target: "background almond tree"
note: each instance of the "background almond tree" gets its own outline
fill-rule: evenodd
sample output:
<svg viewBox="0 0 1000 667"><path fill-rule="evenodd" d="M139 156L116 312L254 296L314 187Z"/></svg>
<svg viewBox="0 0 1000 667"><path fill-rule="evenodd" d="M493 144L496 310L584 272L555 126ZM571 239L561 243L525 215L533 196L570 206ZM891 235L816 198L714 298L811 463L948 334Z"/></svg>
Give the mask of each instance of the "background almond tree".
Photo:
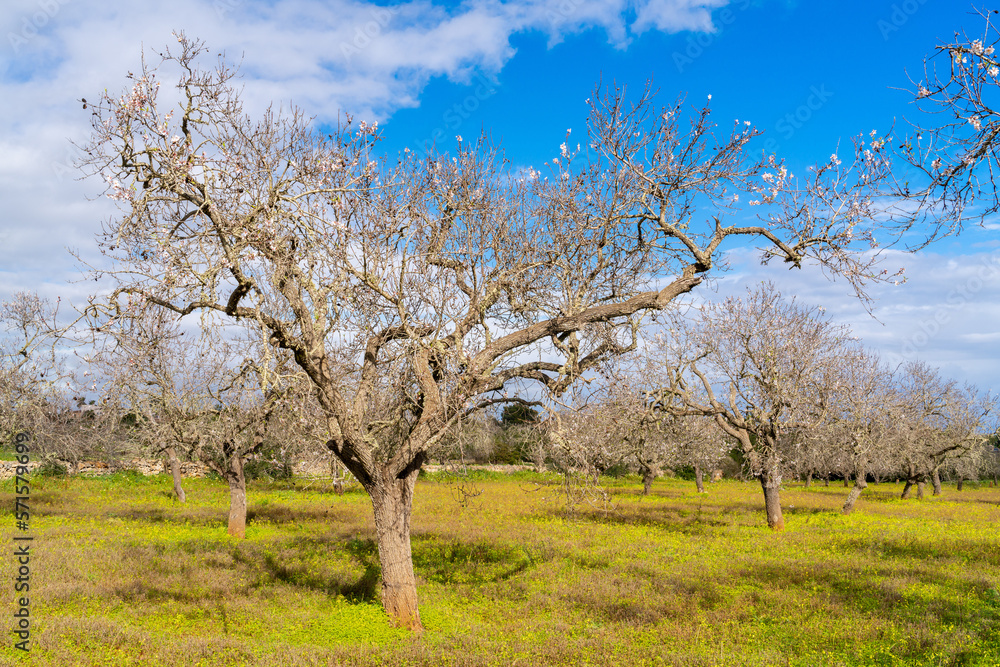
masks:
<svg viewBox="0 0 1000 667"><path fill-rule="evenodd" d="M849 468L844 471L845 480L853 476L854 484L842 508L844 514L850 513L859 497L867 487L868 474L888 471L897 459L900 421L902 417L902 409L893 372L883 364L877 355L858 346L845 345L837 361L830 366L826 388L828 392L825 424L820 425L820 429L827 428L830 436L825 442L826 447L846 456Z"/></svg>
<svg viewBox="0 0 1000 667"><path fill-rule="evenodd" d="M55 418L58 413L69 409L66 393L60 385L70 375L56 352L56 340L58 336L57 307L33 293L19 291L11 300L0 303L0 322L4 328L0 342L0 425L5 441L10 441L17 432L41 433L45 423Z"/></svg>
<svg viewBox="0 0 1000 667"><path fill-rule="evenodd" d="M93 116L93 141L85 147L81 168L106 182L106 194L122 206L97 239L108 264L95 272L116 285L108 298L92 302L91 313L127 318L129 297L185 315L205 310L235 321L253 322L268 344L287 351L308 378L326 420L329 446L371 497L381 567L383 604L394 622L420 629L409 532L414 483L430 451L463 414L506 400L502 392L517 380L558 395L589 369L636 346L641 312L661 309L701 283L727 241L758 241L766 254L798 266L813 262L847 278L861 294L867 281L884 277L874 268L872 185L884 179L889 164L874 143L844 168L836 156L799 182L773 156L755 158L748 144L759 133L743 123L719 133L710 120L708 106L695 110L687 123L681 103L659 109L648 90L631 105L619 89L594 97L588 135L579 148L568 137L548 173L514 168L487 141L459 142L454 156L404 154L393 160L376 157L377 127L347 118L335 129L316 128L300 110L267 111L257 120L244 114L233 71L223 60L207 71L196 64L204 45L182 35L153 65L145 61L120 97L106 93L86 103ZM177 76L176 103L160 102L163 70ZM751 222L723 222L743 201L759 216Z"/></svg>
<svg viewBox="0 0 1000 667"><path fill-rule="evenodd" d="M773 284L763 283L742 298L731 297L722 302L703 306L689 317L677 313L653 348L660 371L661 383L650 391L659 410L676 416L697 415L713 417L720 428L738 441L748 472L758 479L763 490L768 526L777 531L784 527L779 493L783 478L794 467L794 439L826 421L829 372L843 354L848 333L844 327L834 324L817 310L784 299Z"/></svg>
<svg viewBox="0 0 1000 667"><path fill-rule="evenodd" d="M183 329L175 313L130 299L123 316L103 320L97 333L91 367L103 380L102 419L112 426L132 426L130 435L153 454L166 456L173 477L175 494L182 503L185 499L180 469L181 458L204 462L229 484L230 493L228 534L245 538L247 508L245 465L264 454L266 448L282 450L287 456L302 451L314 437L300 423L314 397L303 389L304 376L285 350L276 349L258 336L247 336L246 328L213 326L205 320L202 327Z"/></svg>
<svg viewBox="0 0 1000 667"><path fill-rule="evenodd" d="M59 301L53 303L32 292L17 292L11 300L0 304L0 430L9 442L18 432L27 432L33 440L32 452L44 456L57 471L65 461L74 467L84 457L114 458L128 449L128 444L114 424L105 424L99 406L87 404L86 393L95 388L93 375L75 355L76 343L71 335L75 322L60 321Z"/></svg>
<svg viewBox="0 0 1000 667"><path fill-rule="evenodd" d="M149 454L165 457L170 469L176 498L183 503L186 499L181 473L181 458L190 459L193 447L199 442L199 421L212 407L208 391L214 376L221 368L217 353L206 341L197 341L199 331L182 331L175 316L162 309L146 309L130 317L107 323L95 332L93 353L89 359L89 366L102 380L102 411L106 420L122 424Z"/></svg>
<svg viewBox="0 0 1000 667"><path fill-rule="evenodd" d="M906 482L902 495L904 499L909 497L913 486L917 487L918 497L923 497L925 484L929 479L932 483L934 495L941 495L940 469L951 461L964 459L975 460L985 453L984 444L991 434L996 432L995 397L980 392L973 386L960 384L941 375L939 371L922 362L909 362L903 366L898 377L898 391L900 396L898 454Z"/></svg>

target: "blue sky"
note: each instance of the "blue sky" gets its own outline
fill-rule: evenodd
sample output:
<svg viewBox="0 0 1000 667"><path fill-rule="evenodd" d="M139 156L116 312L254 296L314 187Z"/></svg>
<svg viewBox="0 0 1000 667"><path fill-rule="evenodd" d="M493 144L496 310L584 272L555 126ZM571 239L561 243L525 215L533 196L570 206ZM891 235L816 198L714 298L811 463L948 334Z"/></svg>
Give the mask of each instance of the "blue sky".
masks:
<svg viewBox="0 0 1000 667"><path fill-rule="evenodd" d="M782 0L532 0L435 3L428 0L380 5L350 0L191 0L124 6L92 0L5 0L0 11L0 108L5 120L0 131L0 195L5 203L0 223L0 299L21 288L79 303L102 285L84 281L66 247L97 263L92 238L112 209L106 201L93 201L100 184L73 180L71 140L86 141L89 117L75 100L124 87L126 71L136 69L143 44L147 51L171 43L171 30L183 30L242 63L249 112L258 112L269 102L295 102L322 123L334 122L341 111L380 122L386 151L418 148L440 136L439 148L453 149L456 135L473 137L484 131L503 144L513 164L538 166L555 155L569 128L579 141L584 135L588 99L598 81L623 85L637 93L651 76L664 104L681 95L700 106L710 93L716 120L725 131L737 117L765 131L761 144L787 160L793 172L849 146L852 135L877 129L881 134L913 113L907 71L918 77L924 57L957 30L981 31L973 5L939 0L806 2ZM908 268L908 284L879 290L872 320L842 283L829 283L819 272L760 268L745 249L732 250L732 269L705 296L743 291L745 284L769 277L804 300L823 305L889 359L922 358L956 378L1000 390L1000 243L995 226L937 244L916 255L896 255L889 259Z"/></svg>

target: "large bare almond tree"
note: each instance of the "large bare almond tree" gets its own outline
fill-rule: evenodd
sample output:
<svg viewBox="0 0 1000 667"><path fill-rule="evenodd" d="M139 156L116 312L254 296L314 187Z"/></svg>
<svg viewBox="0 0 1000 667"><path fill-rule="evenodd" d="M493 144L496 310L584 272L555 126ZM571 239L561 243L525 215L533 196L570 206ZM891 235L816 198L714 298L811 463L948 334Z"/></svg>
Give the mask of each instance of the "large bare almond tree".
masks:
<svg viewBox="0 0 1000 667"><path fill-rule="evenodd" d="M688 116L680 103L660 109L648 90L630 105L620 89L594 98L588 136L578 143L569 135L544 172L512 166L488 141L458 142L453 155L418 156L407 152L391 160L377 156L378 127L346 117L336 128L314 126L300 110L267 111L255 119L244 113L234 72L223 59L213 70L199 67L203 44L178 34L177 43L137 70L122 95L103 94L84 103L93 115L93 139L84 151L82 168L104 180L107 195L122 206L97 239L108 263L99 271L117 284L110 297L91 306L109 317L128 316L119 305L129 296L183 314L205 311L256 323L272 345L288 351L309 378L327 421L329 446L371 497L381 568L383 605L394 623L421 628L410 548L410 518L415 481L428 452L463 414L503 400L512 382L533 383L558 395L591 367L636 346L639 314L662 308L701 283L728 240L758 241L767 255L797 265L816 261L859 288L878 275L870 242L875 211L867 194L889 166L880 151L842 168L836 156L800 183L774 157L754 158L750 143L759 132L741 123L721 132L710 122L708 105ZM727 214L746 204L751 220L728 225Z"/></svg>

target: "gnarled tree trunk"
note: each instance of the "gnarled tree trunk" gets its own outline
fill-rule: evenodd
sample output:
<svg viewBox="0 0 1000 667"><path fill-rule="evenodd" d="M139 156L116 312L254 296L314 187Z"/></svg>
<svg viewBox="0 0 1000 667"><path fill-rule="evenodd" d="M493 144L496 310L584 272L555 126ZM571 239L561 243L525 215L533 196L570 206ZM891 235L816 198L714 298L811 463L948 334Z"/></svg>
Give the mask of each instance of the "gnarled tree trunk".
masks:
<svg viewBox="0 0 1000 667"><path fill-rule="evenodd" d="M183 503L187 499L182 485L181 466L174 447L169 445L165 450L170 471L173 481L173 490L178 500Z"/></svg>
<svg viewBox="0 0 1000 667"><path fill-rule="evenodd" d="M856 473L854 486L848 495L842 510L842 514L849 514L853 509L858 498L867 486L866 473L864 469L859 467Z"/></svg>
<svg viewBox="0 0 1000 667"><path fill-rule="evenodd" d="M934 466L932 473L933 496L941 496L942 490L939 467Z"/></svg>
<svg viewBox="0 0 1000 667"><path fill-rule="evenodd" d="M705 493L703 478L703 472L699 464L695 464L694 467L696 486L698 493Z"/></svg>
<svg viewBox="0 0 1000 667"><path fill-rule="evenodd" d="M333 484L334 492L338 495L344 495L344 468L337 458L331 462L331 470L333 478Z"/></svg>
<svg viewBox="0 0 1000 667"><path fill-rule="evenodd" d="M242 455L234 443L225 443L223 449L226 459L225 477L230 489L230 508L228 522L228 534L239 539L245 539L247 509L246 484Z"/></svg>
<svg viewBox="0 0 1000 667"><path fill-rule="evenodd" d="M909 499L910 497L911 490L917 478L915 466L911 463L908 466L908 472L904 488L901 495L901 499Z"/></svg>
<svg viewBox="0 0 1000 667"><path fill-rule="evenodd" d="M784 530L784 522L780 503L779 490L781 482L781 476L766 472L760 475L759 478L763 491L765 500L765 508L767 516L768 525L772 530L779 531Z"/></svg>
<svg viewBox="0 0 1000 667"><path fill-rule="evenodd" d="M653 466L644 465L642 466L643 484L643 495L650 495L652 485L657 475L657 472Z"/></svg>
<svg viewBox="0 0 1000 667"><path fill-rule="evenodd" d="M419 467L414 467L402 477L390 477L386 474L380 475L366 486L373 505L378 550L382 573L382 602L386 612L395 625L411 630L423 630L418 609L416 584L412 561L410 538L410 527L413 493Z"/></svg>
<svg viewBox="0 0 1000 667"><path fill-rule="evenodd" d="M956 490L958 491L962 491L963 489L963 483L964 481L962 476L961 475L957 477Z"/></svg>

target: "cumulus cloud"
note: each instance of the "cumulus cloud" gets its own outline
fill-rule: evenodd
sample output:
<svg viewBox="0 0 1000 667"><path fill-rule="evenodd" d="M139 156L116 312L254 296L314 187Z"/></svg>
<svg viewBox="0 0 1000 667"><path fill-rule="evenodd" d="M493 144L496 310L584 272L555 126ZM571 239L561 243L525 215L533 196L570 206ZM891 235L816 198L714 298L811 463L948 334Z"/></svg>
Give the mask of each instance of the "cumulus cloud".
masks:
<svg viewBox="0 0 1000 667"><path fill-rule="evenodd" d="M711 13L712 9L723 7L728 4L728 0L652 0L638 6L636 19L632 26L634 32L639 33L652 29L669 32L684 30L707 32L714 32L714 27Z"/></svg>
<svg viewBox="0 0 1000 667"><path fill-rule="evenodd" d="M95 83L119 82L121 63L136 63L138 42L153 50L170 42L170 30L184 29L230 57L242 60L249 98L261 105L274 99L293 100L318 114L332 117L342 110L382 117L400 107L416 104L420 90L431 76L444 76L462 81L475 71L498 72L513 55L512 35L532 31L545 33L554 44L568 35L591 29L604 30L610 42L624 46L633 32L698 30L712 31L711 9L723 6L727 0L564 0L470 1L450 9L422 0L384 6L353 0L278 0L274 2L243 0L180 0L162 5L100 3L90 0L17 1L7 10L3 24L9 55L3 75L4 92L33 86L36 94L92 90Z"/></svg>
<svg viewBox="0 0 1000 667"><path fill-rule="evenodd" d="M1000 328L1000 248L949 255L926 251L913 254L896 251L885 252L885 267L893 269L903 266L908 279L901 285L875 285L869 291L873 299L870 315L846 283L828 280L816 266L790 271L781 265L760 266L756 250L738 249L727 253L731 270L714 283L714 289L698 296L710 300L745 294L747 288L767 279L773 281L785 296L797 298L801 303L823 307L833 320L850 326L865 345L877 351L886 362L895 365L918 359L941 368L944 375L973 382L983 389L1000 389L1000 362L995 354Z"/></svg>
<svg viewBox="0 0 1000 667"><path fill-rule="evenodd" d="M66 248L79 248L87 260L96 262L92 239L102 220L113 212L107 202L86 202L95 189L76 180L74 143L84 144L89 134L88 114L78 101L106 89L113 93L123 88L125 71L139 69L141 53L155 63L156 53L173 42L172 30L185 30L231 61L240 62L247 111L254 115L269 105L297 104L324 122L347 112L368 120L384 120L400 108L418 106L424 85L435 76L462 82L479 73L496 74L515 53L510 40L518 33L535 32L547 35L551 44L587 29L603 30L612 44L625 45L633 29L654 25L664 31L708 29L707 12L721 0L660 0L635 2L592 0L472 0L450 7L419 0L384 6L357 0L177 0L169 3L106 3L93 0L6 0L0 18L0 112L5 120L0 133L0 195L5 203L4 223L0 228L0 299L19 289L39 288L48 294L86 294L93 286L66 283L81 276Z"/></svg>

